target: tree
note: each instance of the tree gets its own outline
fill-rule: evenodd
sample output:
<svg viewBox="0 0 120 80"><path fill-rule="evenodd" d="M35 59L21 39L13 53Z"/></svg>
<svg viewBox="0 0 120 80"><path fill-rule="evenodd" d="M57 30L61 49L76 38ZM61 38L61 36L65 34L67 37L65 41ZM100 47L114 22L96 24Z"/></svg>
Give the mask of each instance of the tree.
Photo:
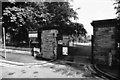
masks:
<svg viewBox="0 0 120 80"><path fill-rule="evenodd" d="M74 19L77 19L77 15L76 17L77 13L72 9L74 8L70 8L70 4L67 2L50 2L52 3L46 2L45 5L47 8L49 15L50 13L50 17L48 23L48 24L52 24L56 26L61 26L63 25L61 24L66 25L71 23L70 18L74 17Z"/></svg>
<svg viewBox="0 0 120 80"><path fill-rule="evenodd" d="M113 4L116 4L115 9L118 11L115 13L119 15L117 16L119 20L120 18L120 0L116 0L116 3Z"/></svg>
<svg viewBox="0 0 120 80"><path fill-rule="evenodd" d="M7 31L8 32L15 36L19 31L21 27L22 27L28 31L31 30L36 30L40 27L51 26L60 27L58 28L62 29L63 33L65 32L66 33L67 31L69 35L69 32L75 32L77 30L77 35L78 33L79 32L83 32L80 34L84 33L83 34L87 32L84 32L83 27L81 28L83 29L79 28L77 29L77 27L76 28L72 28L76 26L73 25L73 26L70 25L75 23L71 22L70 18L78 19L77 18L77 14L73 9L72 7L71 9L69 2L43 2L35 1L33 2L14 2L12 3L8 2L6 7L6 3L7 2L3 3L3 22L4 22L3 26L6 27ZM72 31L69 31L66 29L71 28ZM83 26L81 25L77 24L75 25L79 26Z"/></svg>
<svg viewBox="0 0 120 80"><path fill-rule="evenodd" d="M73 34L77 36L82 35L80 36L85 36L87 32L84 28L83 24L79 23L71 23L71 27L75 28L74 29L74 30Z"/></svg>
<svg viewBox="0 0 120 80"><path fill-rule="evenodd" d="M43 22L43 21L45 14L42 12L45 12L45 10L42 4L41 6L39 2L39 4L34 2L26 2L28 3L22 2L11 3L9 2L5 2L2 7L3 9L3 23L4 21L3 25L6 29L6 32L10 33L11 35L12 40L14 41L14 39L19 39L15 41L19 41L21 39L25 39L25 40L27 43L26 39L27 40L26 38L29 38L27 37L25 38L24 36L28 35L26 34L27 32L27 31L32 30L37 30L39 25L44 25ZM20 35L20 31L23 32L23 31L20 30L22 30L26 29L26 31L25 35L22 35L24 38L21 38L17 36ZM7 7L6 5L7 3ZM24 29L21 29L22 28Z"/></svg>
<svg viewBox="0 0 120 80"><path fill-rule="evenodd" d="M34 30L37 28L32 26L39 24L40 24L42 23L45 16L45 14L43 13L45 10L43 6L43 5L35 3L36 2L29 2L27 3L23 2L20 2L16 3L12 4L14 3L7 3L8 5L8 7L4 7L3 5L3 19L4 23L10 23L10 24L12 23L16 26L14 27L9 26L12 28L14 28L18 29L18 27L22 26L26 25L25 27L27 28L25 29L31 30L33 29ZM3 3L3 4L7 4L5 3L7 2Z"/></svg>
<svg viewBox="0 0 120 80"><path fill-rule="evenodd" d="M17 37L19 33L20 28L25 24L24 18L25 20L25 15L23 14L24 10L24 9L19 6L23 3L19 3L15 5L15 4L8 2L4 2L2 3L3 5L2 6L3 10L2 8L3 12L2 10L3 14L2 12L3 20L2 18L3 22L3 27L5 27L6 31L6 32L10 34L12 42L13 41L19 41L20 39L20 37ZM26 41L26 39L27 38L29 38L27 37L26 38L24 36L25 36L27 35L21 35L23 36L21 37L24 37L25 41L27 42L29 41ZM28 32L24 33L26 34Z"/></svg>

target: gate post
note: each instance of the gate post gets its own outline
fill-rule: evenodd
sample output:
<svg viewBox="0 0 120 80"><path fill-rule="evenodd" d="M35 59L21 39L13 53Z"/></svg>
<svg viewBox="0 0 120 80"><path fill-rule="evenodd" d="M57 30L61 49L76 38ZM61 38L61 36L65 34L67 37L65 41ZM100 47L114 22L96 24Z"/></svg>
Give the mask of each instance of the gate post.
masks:
<svg viewBox="0 0 120 80"><path fill-rule="evenodd" d="M42 56L40 57L51 60L56 60L57 58L57 49L58 45L57 42L57 38L58 30L54 28L50 28L46 27L45 28L41 28L41 31L39 31L40 33L39 32L40 37L39 35L40 40L39 38L40 42L39 40L41 46L40 47L41 52Z"/></svg>

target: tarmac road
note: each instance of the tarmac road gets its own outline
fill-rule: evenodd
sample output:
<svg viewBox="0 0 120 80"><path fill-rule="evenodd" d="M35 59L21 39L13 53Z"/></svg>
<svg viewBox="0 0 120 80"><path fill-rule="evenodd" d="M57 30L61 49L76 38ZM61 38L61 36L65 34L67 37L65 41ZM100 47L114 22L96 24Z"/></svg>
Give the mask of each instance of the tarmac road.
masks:
<svg viewBox="0 0 120 80"><path fill-rule="evenodd" d="M56 62L52 62L40 60L37 60L33 57L29 55L18 54L12 53L7 53L7 60L0 59L1 65L0 63L0 68L2 72L1 74L2 78L78 78L88 80L86 79L91 80L103 80L103 79L96 76L90 73L91 72L86 69L86 64L84 64L77 66L80 68L76 68L76 66L72 66L67 64L63 61L59 62L60 61Z"/></svg>
<svg viewBox="0 0 120 80"><path fill-rule="evenodd" d="M9 49L6 54L7 54L7 58L5 59L0 56L0 62L3 64L0 64L1 74L0 74L2 78L78 78L84 80L105 80L101 78L96 76L96 75L91 74L91 72L85 67L89 64L83 64L83 63L79 65L74 65L66 64L66 62L64 61L60 61L52 62L41 60L37 60L28 53L30 52L25 51L15 50L11 50ZM0 55L4 55L3 51L0 51Z"/></svg>

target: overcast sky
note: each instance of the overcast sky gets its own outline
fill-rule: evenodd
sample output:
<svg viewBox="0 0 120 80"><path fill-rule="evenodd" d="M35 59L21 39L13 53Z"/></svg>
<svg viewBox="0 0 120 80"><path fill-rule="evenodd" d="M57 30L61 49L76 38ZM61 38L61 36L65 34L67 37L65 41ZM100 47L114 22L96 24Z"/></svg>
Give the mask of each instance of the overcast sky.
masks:
<svg viewBox="0 0 120 80"><path fill-rule="evenodd" d="M76 21L83 24L89 35L90 33L90 35L93 34L93 29L90 23L94 20L97 20L110 19L116 18L117 15L115 14L116 10L114 8L115 5L113 5L114 1L115 0L73 0L72 4L73 4L74 9L77 11L79 19ZM76 10L76 9L80 7L80 9Z"/></svg>

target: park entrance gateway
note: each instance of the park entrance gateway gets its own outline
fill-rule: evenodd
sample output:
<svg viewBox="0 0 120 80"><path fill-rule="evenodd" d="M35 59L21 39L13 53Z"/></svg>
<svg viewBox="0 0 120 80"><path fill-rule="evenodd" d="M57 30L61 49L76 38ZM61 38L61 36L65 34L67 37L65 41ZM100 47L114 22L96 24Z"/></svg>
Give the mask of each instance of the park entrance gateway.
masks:
<svg viewBox="0 0 120 80"><path fill-rule="evenodd" d="M67 46L63 46L63 43L66 44L67 44L68 39L67 41L65 38L65 43L64 40L63 35L67 35L72 34L70 33L74 30L73 29L72 27L64 26L45 26L38 29L38 36L39 46L41 54L41 57L44 58L52 60L55 59L53 60L58 59L62 59L64 56L65 55L67 55L68 57L69 53L68 55L69 49L66 49ZM64 54L63 49L65 52L65 54ZM62 40L62 44L60 44L61 42Z"/></svg>

